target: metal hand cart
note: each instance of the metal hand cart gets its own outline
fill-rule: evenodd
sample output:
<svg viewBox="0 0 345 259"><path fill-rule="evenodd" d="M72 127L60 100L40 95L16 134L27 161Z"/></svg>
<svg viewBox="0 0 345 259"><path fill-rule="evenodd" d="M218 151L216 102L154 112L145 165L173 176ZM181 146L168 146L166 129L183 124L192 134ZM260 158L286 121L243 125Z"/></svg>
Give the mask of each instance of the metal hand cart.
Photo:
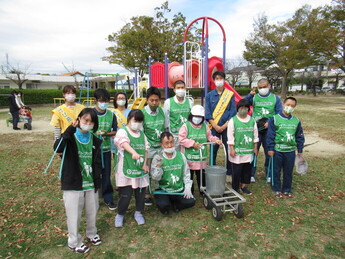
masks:
<svg viewBox="0 0 345 259"><path fill-rule="evenodd" d="M222 144L224 152L225 167L213 166L213 142L208 142L206 143L202 143L201 146L205 146L210 145L210 165L205 169L206 179L206 187L202 186L201 185L200 190L203 194L203 203L206 209L212 209L212 216L218 221L222 220L224 213L229 212L233 212L236 217L240 218L244 217L244 213L243 204L247 200L230 186L226 184L226 167L227 161L226 150L224 144ZM212 176L211 172L216 169L219 170L223 170L225 176ZM203 183L202 177L202 169L200 169L200 182ZM202 163L202 149L200 149L200 163Z"/></svg>

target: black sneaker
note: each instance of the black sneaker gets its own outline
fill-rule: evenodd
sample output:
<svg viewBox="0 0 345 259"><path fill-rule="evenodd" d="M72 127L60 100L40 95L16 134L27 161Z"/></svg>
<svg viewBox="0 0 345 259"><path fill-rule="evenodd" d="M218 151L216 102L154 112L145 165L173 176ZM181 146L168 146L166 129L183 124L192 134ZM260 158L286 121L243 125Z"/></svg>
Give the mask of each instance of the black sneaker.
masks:
<svg viewBox="0 0 345 259"><path fill-rule="evenodd" d="M153 204L153 202L151 197L147 198L145 198L145 205L148 206L154 205Z"/></svg>
<svg viewBox="0 0 345 259"><path fill-rule="evenodd" d="M90 237L89 240L92 244L93 245L95 245L96 246L101 244L101 240L99 236L100 235L96 235L95 237L91 239Z"/></svg>
<svg viewBox="0 0 345 259"><path fill-rule="evenodd" d="M240 189L242 190L241 191L246 194L250 195L253 193L250 191L245 187L244 187Z"/></svg>
<svg viewBox="0 0 345 259"><path fill-rule="evenodd" d="M109 202L111 203L105 203L109 210L114 210L118 207L117 206L114 202Z"/></svg>
<svg viewBox="0 0 345 259"><path fill-rule="evenodd" d="M83 244L79 247L72 247L68 246L70 250L74 251L74 252L83 254L89 252L90 248L87 246Z"/></svg>
<svg viewBox="0 0 345 259"><path fill-rule="evenodd" d="M14 130L21 130L21 128L16 127L14 128L12 129Z"/></svg>

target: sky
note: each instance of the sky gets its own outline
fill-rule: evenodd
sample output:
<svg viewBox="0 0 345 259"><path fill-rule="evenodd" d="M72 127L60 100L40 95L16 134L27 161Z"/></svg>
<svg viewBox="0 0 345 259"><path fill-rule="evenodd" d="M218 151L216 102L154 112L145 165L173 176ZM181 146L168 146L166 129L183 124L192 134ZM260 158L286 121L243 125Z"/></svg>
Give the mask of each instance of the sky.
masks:
<svg viewBox="0 0 345 259"><path fill-rule="evenodd" d="M28 73L39 73L60 74L68 72L64 66L71 70L75 69L81 72L108 73L123 73L127 71L121 66L102 61L102 57L111 54L105 50L112 45L107 39L108 35L118 31L134 16L148 15L153 16L155 7L160 6L165 0L100 0L96 1L92 0L0 0L0 65L6 64L6 55L13 66L25 67L29 66ZM330 4L331 0L208 0L169 0L169 6L174 14L180 12L186 17L188 24L196 18L207 16L216 19L224 28L226 35L226 57L232 59L240 58L245 49L244 42L253 30L253 21L260 15L267 15L270 22L282 21L291 17L296 10L306 4L316 7L321 5ZM223 44L221 29L216 23L210 21L209 26L210 33L209 40L210 56L222 56Z"/></svg>

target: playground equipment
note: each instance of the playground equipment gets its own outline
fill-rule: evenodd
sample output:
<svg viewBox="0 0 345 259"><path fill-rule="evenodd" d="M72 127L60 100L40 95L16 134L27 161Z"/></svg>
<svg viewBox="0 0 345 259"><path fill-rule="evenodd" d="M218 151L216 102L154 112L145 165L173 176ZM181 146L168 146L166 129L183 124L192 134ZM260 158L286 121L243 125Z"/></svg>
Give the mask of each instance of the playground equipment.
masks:
<svg viewBox="0 0 345 259"><path fill-rule="evenodd" d="M174 83L178 80L184 80L186 84L186 88L204 88L203 98L208 93L208 88L212 89L216 88L212 79L212 74L216 71L225 71L226 49L226 37L225 32L221 24L213 18L209 17L201 17L192 21L187 27L184 34L184 51L183 64L176 62L169 63L167 54L165 54L165 59L164 63L158 62L151 64L151 57L149 57L149 75L150 85L160 88L165 88L165 97L168 98L168 88L172 88ZM208 42L209 32L208 21L214 21L221 29L223 36L223 58L215 57L208 58L208 51L209 47ZM191 42L187 40L187 37L189 30L193 24L200 20L203 20L202 29L202 38L201 43ZM232 86L226 82L225 83L224 87L234 92L236 104L242 98Z"/></svg>

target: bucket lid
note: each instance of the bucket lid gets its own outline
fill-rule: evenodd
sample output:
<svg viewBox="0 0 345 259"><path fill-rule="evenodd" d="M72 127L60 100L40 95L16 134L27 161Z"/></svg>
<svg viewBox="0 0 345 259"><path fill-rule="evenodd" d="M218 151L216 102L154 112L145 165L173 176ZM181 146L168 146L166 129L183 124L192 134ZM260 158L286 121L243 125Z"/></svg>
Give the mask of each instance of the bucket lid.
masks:
<svg viewBox="0 0 345 259"><path fill-rule="evenodd" d="M208 174L226 174L227 170L225 167L217 166L207 166L205 170L205 173Z"/></svg>

